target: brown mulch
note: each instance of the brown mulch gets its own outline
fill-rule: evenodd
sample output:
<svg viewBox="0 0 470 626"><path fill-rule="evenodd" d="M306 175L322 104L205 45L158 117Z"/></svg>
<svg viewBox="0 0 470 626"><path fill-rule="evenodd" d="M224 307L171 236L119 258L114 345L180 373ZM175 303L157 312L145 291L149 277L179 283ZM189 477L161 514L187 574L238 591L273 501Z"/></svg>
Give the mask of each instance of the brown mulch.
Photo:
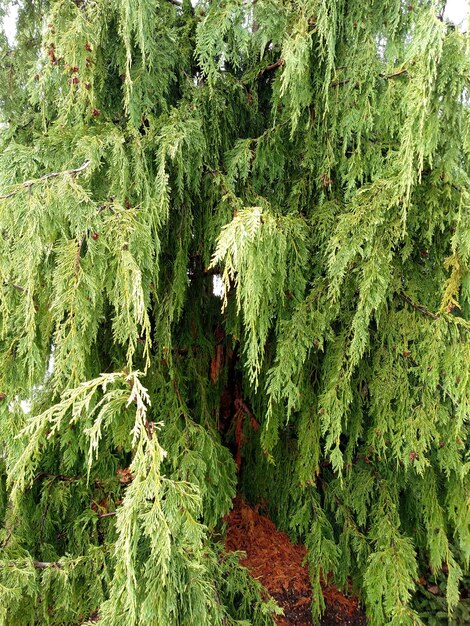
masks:
<svg viewBox="0 0 470 626"><path fill-rule="evenodd" d="M287 534L278 530L272 520L263 515L240 498L235 498L234 507L226 519L228 526L226 538L226 549L232 551L243 551L247 556L240 562L248 568L253 576L258 578L271 595L284 610L284 615L275 617L276 625L281 626L312 626L311 606L312 592L307 566L302 565L306 555L306 548L302 545L293 545ZM365 616L354 597L347 597L331 584L323 587L326 609L321 622L322 626L366 626Z"/></svg>

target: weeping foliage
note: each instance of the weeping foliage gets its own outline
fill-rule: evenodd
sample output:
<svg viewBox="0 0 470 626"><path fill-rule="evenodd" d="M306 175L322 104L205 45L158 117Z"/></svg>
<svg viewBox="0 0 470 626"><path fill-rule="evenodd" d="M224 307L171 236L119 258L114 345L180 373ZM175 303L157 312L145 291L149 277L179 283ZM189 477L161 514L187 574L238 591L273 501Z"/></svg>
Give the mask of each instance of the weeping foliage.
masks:
<svg viewBox="0 0 470 626"><path fill-rule="evenodd" d="M238 487L249 499L262 501L278 525L307 546L316 620L324 608L320 583L331 573L338 585L358 591L372 626L422 624L416 599L420 576L446 576L447 619L452 624L470 557L469 407L470 319L469 39L446 19L443 0L384 0L128 1L29 0L20 3L15 43L0 34L0 473L0 625L99 623L105 625L272 625L276 605L223 546L223 521ZM1 1L0 16L14 2Z"/></svg>

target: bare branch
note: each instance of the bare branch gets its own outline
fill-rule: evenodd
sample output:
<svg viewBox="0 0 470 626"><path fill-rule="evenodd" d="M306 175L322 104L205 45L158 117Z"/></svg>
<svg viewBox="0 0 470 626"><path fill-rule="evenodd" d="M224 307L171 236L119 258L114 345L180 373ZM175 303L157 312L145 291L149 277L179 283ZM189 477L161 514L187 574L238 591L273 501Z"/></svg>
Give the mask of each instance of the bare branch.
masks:
<svg viewBox="0 0 470 626"><path fill-rule="evenodd" d="M99 519L101 519L115 516L116 515L116 511L112 512L108 512L103 514L98 515Z"/></svg>
<svg viewBox="0 0 470 626"><path fill-rule="evenodd" d="M33 566L38 569L43 569L54 568L61 569L64 565L64 563L60 561L52 562L33 561Z"/></svg>
<svg viewBox="0 0 470 626"><path fill-rule="evenodd" d="M386 80L392 79L407 73L409 69L405 67L389 74L380 74L380 77Z"/></svg>
<svg viewBox="0 0 470 626"><path fill-rule="evenodd" d="M284 65L284 59L280 58L277 61L269 65L263 69L259 72L258 77L259 77L268 72L274 71L276 69Z"/></svg>
<svg viewBox="0 0 470 626"><path fill-rule="evenodd" d="M439 319L440 315L437 315L433 313L423 305L413 302L410 297L403 292L398 293L402 299L406 302L413 308L419 312L423 315L431 319L435 320Z"/></svg>
<svg viewBox="0 0 470 626"><path fill-rule="evenodd" d="M27 290L22 286L17 284L11 283L4 283L4 286L9 286L19 291L24 292Z"/></svg>
<svg viewBox="0 0 470 626"><path fill-rule="evenodd" d="M33 560L32 563L33 567L37 569L44 569L53 568L60 569L66 564L61 561L49 562L37 561ZM19 563L15 561L12 561L6 564L9 567L18 567Z"/></svg>
<svg viewBox="0 0 470 626"><path fill-rule="evenodd" d="M24 189L30 190L33 185L44 181L49 179L67 175L71 176L75 176L82 172L89 166L91 162L90 160L86 160L82 165L77 168L63 171L59 172L52 172L45 175L37 179L30 180L20 184L17 188L5 195L0 195L0 200L4 200L9 198L15 195Z"/></svg>
<svg viewBox="0 0 470 626"><path fill-rule="evenodd" d="M447 5L447 0L443 0L437 17L440 21L444 21L444 17Z"/></svg>

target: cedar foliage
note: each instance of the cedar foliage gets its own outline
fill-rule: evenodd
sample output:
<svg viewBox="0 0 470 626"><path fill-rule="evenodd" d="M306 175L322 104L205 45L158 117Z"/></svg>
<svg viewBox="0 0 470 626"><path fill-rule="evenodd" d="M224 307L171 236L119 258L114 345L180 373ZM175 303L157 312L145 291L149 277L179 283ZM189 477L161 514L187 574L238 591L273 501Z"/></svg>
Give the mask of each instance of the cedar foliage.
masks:
<svg viewBox="0 0 470 626"><path fill-rule="evenodd" d="M237 485L250 499L261 499L279 526L307 545L316 619L322 611L321 579L331 571L337 583L359 589L372 626L422 624L413 602L419 573L445 571L449 620L459 600L459 587L470 557L468 417L469 403L470 224L469 39L445 19L443 0L268 0L176 1L114 0L26 0L20 2L17 39L13 46L1 35L0 104L0 280L1 486L0 625L75 624L98 617L102 626L272 624L273 604L220 542L221 519L229 510ZM214 294L213 275L221 275L223 298ZM21 410L23 400L32 402L29 414Z"/></svg>

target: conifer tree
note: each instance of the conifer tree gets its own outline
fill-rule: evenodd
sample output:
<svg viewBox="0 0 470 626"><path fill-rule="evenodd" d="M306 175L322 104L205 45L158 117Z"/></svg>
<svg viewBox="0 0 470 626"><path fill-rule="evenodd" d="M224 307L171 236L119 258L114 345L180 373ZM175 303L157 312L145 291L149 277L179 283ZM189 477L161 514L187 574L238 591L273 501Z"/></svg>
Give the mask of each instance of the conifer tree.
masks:
<svg viewBox="0 0 470 626"><path fill-rule="evenodd" d="M340 586L352 585L362 597L371 626L422 624L414 599L421 572L444 572L450 624L470 558L469 410L470 214L469 38L446 20L443 0L198 0L21 0L15 42L0 37L0 471L0 625L99 623L103 626L273 625L274 602L223 547L223 521L237 489L254 502L261 499L278 525L307 546L316 620L324 607L320 584L330 573ZM0 13L15 2L2 0Z"/></svg>

